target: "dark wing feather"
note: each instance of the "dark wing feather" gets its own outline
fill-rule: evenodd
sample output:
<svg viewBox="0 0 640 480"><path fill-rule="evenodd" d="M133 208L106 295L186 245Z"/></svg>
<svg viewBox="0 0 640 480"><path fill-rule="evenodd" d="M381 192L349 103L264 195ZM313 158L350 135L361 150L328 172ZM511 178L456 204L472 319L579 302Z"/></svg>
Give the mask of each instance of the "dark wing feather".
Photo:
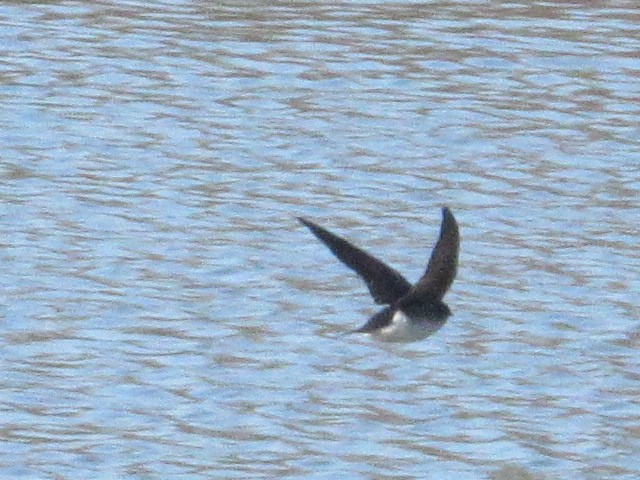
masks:
<svg viewBox="0 0 640 480"><path fill-rule="evenodd" d="M410 291L411 285L401 274L366 252L356 247L347 241L310 221L303 218L297 219L310 229L312 233L326 245L337 257L342 262L357 273L365 282L375 302L379 304L392 304Z"/></svg>
<svg viewBox="0 0 640 480"><path fill-rule="evenodd" d="M394 308L390 306L384 308L371 317L369 319L363 326L355 330L353 330L349 333L368 333L376 331L387 326L391 324L393 316L395 312Z"/></svg>
<svg viewBox="0 0 640 480"><path fill-rule="evenodd" d="M457 272L459 249L459 231L457 223L450 209L445 206L442 210L443 216L439 238L433 250L425 273L415 286L413 293L417 295L427 295L434 299L441 300L453 282Z"/></svg>

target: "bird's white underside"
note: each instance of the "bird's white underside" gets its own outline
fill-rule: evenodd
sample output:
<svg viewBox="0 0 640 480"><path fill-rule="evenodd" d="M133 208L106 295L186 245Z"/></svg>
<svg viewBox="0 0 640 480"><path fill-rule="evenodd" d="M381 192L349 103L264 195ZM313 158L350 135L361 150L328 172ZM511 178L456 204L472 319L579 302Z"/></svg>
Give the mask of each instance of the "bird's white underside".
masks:
<svg viewBox="0 0 640 480"><path fill-rule="evenodd" d="M420 340L425 338L436 332L445 322L433 321L426 319L413 320L400 310L394 313L390 324L370 334L379 340L391 342L408 342Z"/></svg>

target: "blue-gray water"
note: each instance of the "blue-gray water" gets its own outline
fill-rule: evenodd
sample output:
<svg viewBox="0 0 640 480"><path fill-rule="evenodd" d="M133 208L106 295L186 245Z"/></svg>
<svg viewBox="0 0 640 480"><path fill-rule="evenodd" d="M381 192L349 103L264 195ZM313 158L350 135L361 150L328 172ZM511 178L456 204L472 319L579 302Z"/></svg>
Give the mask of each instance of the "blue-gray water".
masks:
<svg viewBox="0 0 640 480"><path fill-rule="evenodd" d="M0 479L160 478L262 479L637 479L640 475L640 126L640 12L636 1L534 1L382 2L233 1L1 3L0 16ZM413 281L421 275L438 232L440 205L451 205L462 230L461 269L447 300L455 316L431 339L408 345L386 345L340 333L359 326L376 309L363 284L293 218L305 215L382 257Z"/></svg>

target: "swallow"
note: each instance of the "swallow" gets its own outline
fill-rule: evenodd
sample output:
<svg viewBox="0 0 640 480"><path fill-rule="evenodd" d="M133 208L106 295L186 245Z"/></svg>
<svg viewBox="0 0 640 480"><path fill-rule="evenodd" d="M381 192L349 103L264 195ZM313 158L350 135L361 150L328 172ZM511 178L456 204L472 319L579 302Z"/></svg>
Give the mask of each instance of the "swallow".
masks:
<svg viewBox="0 0 640 480"><path fill-rule="evenodd" d="M424 339L441 328L452 313L448 306L443 302L443 298L451 286L457 273L460 241L458 225L452 212L448 207L443 207L441 228L439 238L433 250L425 272L415 284L411 285L399 272L365 251L355 246L345 239L302 217L297 219L329 248L336 257L359 276L365 283L376 304L387 305L376 313L361 327L348 333L366 333L381 341L394 342L409 342Z"/></svg>

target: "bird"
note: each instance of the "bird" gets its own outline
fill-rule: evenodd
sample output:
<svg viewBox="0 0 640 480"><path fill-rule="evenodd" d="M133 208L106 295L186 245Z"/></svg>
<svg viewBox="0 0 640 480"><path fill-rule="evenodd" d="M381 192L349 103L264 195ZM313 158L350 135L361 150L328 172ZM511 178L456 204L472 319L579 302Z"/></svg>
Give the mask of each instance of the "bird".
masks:
<svg viewBox="0 0 640 480"><path fill-rule="evenodd" d="M409 342L421 340L431 335L441 328L452 313L447 304L443 302L443 298L451 286L457 273L458 265L460 237L458 224L450 208L445 205L442 209L442 219L439 237L430 257L426 270L420 279L413 285L404 278L402 274L367 252L355 246L345 239L303 217L298 217L299 221L330 249L337 258L364 280L373 299L377 304L386 306L373 315L363 326L347 333L361 333L368 334L378 340L388 342Z"/></svg>

